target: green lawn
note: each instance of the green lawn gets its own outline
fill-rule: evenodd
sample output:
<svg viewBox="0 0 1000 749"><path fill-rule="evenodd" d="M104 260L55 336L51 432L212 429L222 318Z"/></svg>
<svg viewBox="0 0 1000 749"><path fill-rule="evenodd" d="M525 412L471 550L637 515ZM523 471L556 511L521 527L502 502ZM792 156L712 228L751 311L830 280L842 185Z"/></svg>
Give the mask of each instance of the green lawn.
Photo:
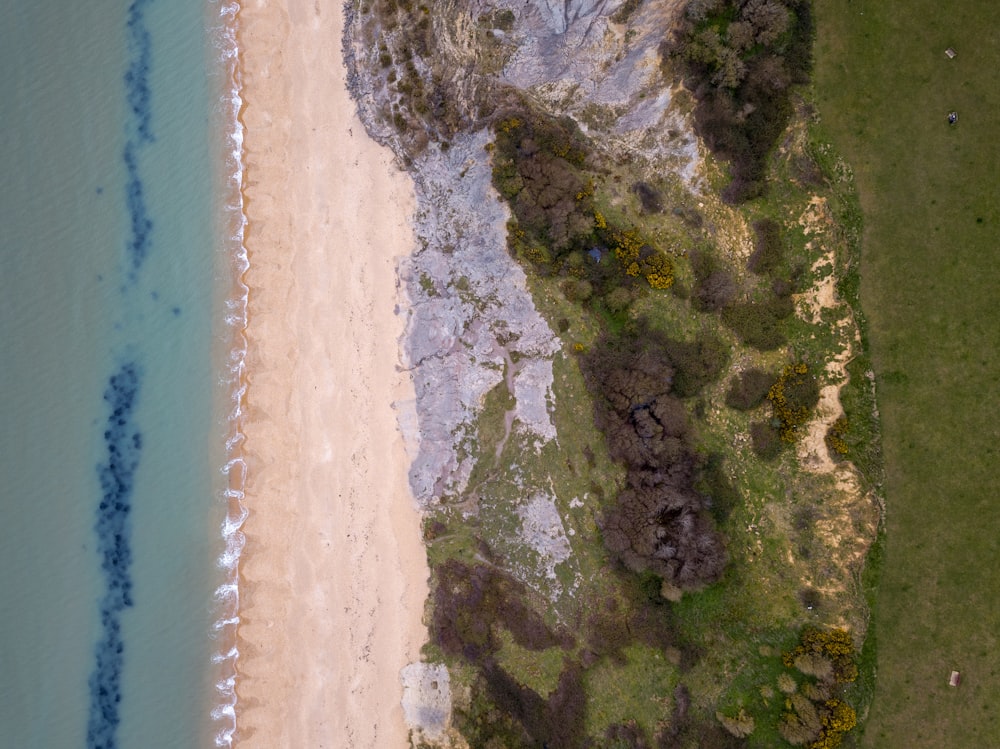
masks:
<svg viewBox="0 0 1000 749"><path fill-rule="evenodd" d="M882 581L875 618L878 653L877 693L862 745L880 749L1000 746L1000 646L1000 489L997 478L1000 421L1000 4L979 0L817 0L816 83L824 129L854 168L865 221L861 291L878 383L886 468L887 532ZM947 684L951 669L962 671L963 683L957 690ZM954 109L959 123L950 127L945 118ZM944 52L950 45L958 54L950 61Z"/></svg>

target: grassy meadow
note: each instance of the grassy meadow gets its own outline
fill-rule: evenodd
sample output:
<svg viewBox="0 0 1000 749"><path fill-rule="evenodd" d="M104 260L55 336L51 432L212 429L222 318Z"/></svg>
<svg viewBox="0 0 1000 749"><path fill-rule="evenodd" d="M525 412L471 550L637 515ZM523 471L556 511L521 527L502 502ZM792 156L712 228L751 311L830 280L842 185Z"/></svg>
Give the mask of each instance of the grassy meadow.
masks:
<svg viewBox="0 0 1000 749"><path fill-rule="evenodd" d="M1000 435L1000 5L980 0L816 0L817 39L815 79L823 130L854 168L864 219L861 295L876 374L883 427L887 506L885 547L874 632L878 645L878 678L873 706L862 745L879 749L1000 746L1000 724L994 717L1000 698L1000 493L996 478ZM952 668L963 673L959 689L947 686ZM946 121L950 110L960 115L954 127ZM958 54L950 61L944 51L951 46Z"/></svg>

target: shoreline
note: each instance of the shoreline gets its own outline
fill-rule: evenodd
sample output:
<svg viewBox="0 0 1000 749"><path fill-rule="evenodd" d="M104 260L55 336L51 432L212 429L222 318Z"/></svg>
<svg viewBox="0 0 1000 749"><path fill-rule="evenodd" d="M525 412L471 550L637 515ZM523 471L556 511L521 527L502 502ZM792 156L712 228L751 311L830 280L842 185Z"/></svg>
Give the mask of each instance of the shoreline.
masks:
<svg viewBox="0 0 1000 749"><path fill-rule="evenodd" d="M411 253L415 239L409 223L415 204L412 181L395 166L390 152L367 137L348 92L341 49L344 18L341 2L309 3L287 0L278 7L245 2L237 17L245 160L242 190L247 221L244 241L250 265L243 278L249 287L243 453L246 464L244 547L239 566L235 745L246 747L300 746L405 747L408 737L401 704L400 668L417 659L427 633L422 621L428 575L418 513L408 482L409 461L393 404L414 399L412 382L399 366L404 320L393 311L399 300L397 261Z"/></svg>

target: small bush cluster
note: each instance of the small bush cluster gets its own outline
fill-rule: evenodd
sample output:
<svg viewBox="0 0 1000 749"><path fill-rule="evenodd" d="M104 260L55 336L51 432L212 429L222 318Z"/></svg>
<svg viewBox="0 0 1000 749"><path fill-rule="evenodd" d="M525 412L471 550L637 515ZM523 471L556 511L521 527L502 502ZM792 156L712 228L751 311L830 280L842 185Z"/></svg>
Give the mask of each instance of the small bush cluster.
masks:
<svg viewBox="0 0 1000 749"><path fill-rule="evenodd" d="M643 276L653 289L668 289L673 283L673 268L669 259L646 242L637 230L630 229L622 231L604 231L610 239L614 254L627 276L634 277Z"/></svg>
<svg viewBox="0 0 1000 749"><path fill-rule="evenodd" d="M730 161L732 180L722 195L734 204L757 197L763 191L769 154L786 126L792 112L790 89L793 84L808 82L811 68L812 20L809 0L690 0L673 38L667 45L667 56L682 65L686 85L696 97L695 121L696 129L712 152Z"/></svg>
<svg viewBox="0 0 1000 749"><path fill-rule="evenodd" d="M825 437L825 443L830 453L836 456L846 456L849 452L849 446L845 439L848 431L848 422L845 416L841 416L831 425Z"/></svg>
<svg viewBox="0 0 1000 749"><path fill-rule="evenodd" d="M508 240L512 254L530 264L538 275L564 277L563 290L570 301L595 305L619 316L641 291L641 279L652 289L665 290L674 284L674 267L669 257L646 240L636 228L613 225L594 205L594 181L588 174L589 145L573 120L543 117L525 106L494 121L496 138L493 150L493 184L510 206L516 218L509 227ZM637 191L646 206L662 209L658 192L641 182Z"/></svg>
<svg viewBox="0 0 1000 749"><path fill-rule="evenodd" d="M658 214L663 212L664 208L662 196L659 190L647 183L642 181L638 181L632 185L631 190L639 199L644 213L651 214Z"/></svg>
<svg viewBox="0 0 1000 749"><path fill-rule="evenodd" d="M742 708L741 708L736 715L727 715L717 711L716 717L728 733L738 738L743 738L752 734L755 728L755 719Z"/></svg>
<svg viewBox="0 0 1000 749"><path fill-rule="evenodd" d="M725 397L725 404L731 408L742 411L752 410L763 404L772 385L778 379L773 374L757 368L748 368L732 379Z"/></svg>
<svg viewBox="0 0 1000 749"><path fill-rule="evenodd" d="M709 510L718 523L722 524L740 501L740 495L724 469L724 457L718 453L712 453L707 458L702 469L697 488L706 498Z"/></svg>
<svg viewBox="0 0 1000 749"><path fill-rule="evenodd" d="M805 682L800 690L782 688L786 694L785 711L778 725L779 734L793 746L805 746L809 749L834 749L840 746L844 735L855 727L857 721L854 709L836 695L842 685L854 681L858 676L853 641L849 633L841 629L823 630L808 626L802 633L798 645L792 650L783 654L783 662L786 667L797 669L801 674L812 679ZM782 674L786 682L795 683L789 674Z"/></svg>
<svg viewBox="0 0 1000 749"><path fill-rule="evenodd" d="M591 197L592 190L580 170L586 158L585 144L573 121L533 118L518 113L501 119L495 124L496 142L493 159L493 183L497 190L510 204L520 227L530 235L531 241L547 247L558 257L579 246L594 231L594 210Z"/></svg>
<svg viewBox="0 0 1000 749"><path fill-rule="evenodd" d="M800 642L793 650L783 654L783 663L789 667L799 667L801 658L812 660L801 660L801 663L810 663L815 668L823 668L816 665L822 660L829 662L829 673L836 683L843 684L855 681L858 676L853 639L847 631L842 629L823 630L808 626L800 637Z"/></svg>
<svg viewBox="0 0 1000 749"><path fill-rule="evenodd" d="M793 365L786 365L781 375L768 391L767 398L771 405L773 418L778 424L781 439L786 442L795 442L799 435L799 428L807 423L814 408L819 400L819 389L815 378L810 372L807 364L801 362Z"/></svg>

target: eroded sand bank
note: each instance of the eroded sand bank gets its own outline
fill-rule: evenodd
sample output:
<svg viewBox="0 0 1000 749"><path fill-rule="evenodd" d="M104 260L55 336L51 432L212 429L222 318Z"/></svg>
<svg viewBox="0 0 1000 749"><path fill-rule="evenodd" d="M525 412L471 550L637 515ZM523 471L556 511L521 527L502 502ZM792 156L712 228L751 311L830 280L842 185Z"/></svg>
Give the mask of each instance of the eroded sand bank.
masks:
<svg viewBox="0 0 1000 749"><path fill-rule="evenodd" d="M346 89L341 55L342 9L339 0L246 1L239 15L244 107L249 269L248 384L244 429L248 467L246 545L240 568L241 586L236 744L241 747L405 747L399 670L417 657L427 632L421 623L428 574L417 514L407 483L408 463L392 403L412 398L412 385L398 367L402 319L393 313L397 300L396 259L411 252L412 184L392 163L390 153L367 138Z"/></svg>

